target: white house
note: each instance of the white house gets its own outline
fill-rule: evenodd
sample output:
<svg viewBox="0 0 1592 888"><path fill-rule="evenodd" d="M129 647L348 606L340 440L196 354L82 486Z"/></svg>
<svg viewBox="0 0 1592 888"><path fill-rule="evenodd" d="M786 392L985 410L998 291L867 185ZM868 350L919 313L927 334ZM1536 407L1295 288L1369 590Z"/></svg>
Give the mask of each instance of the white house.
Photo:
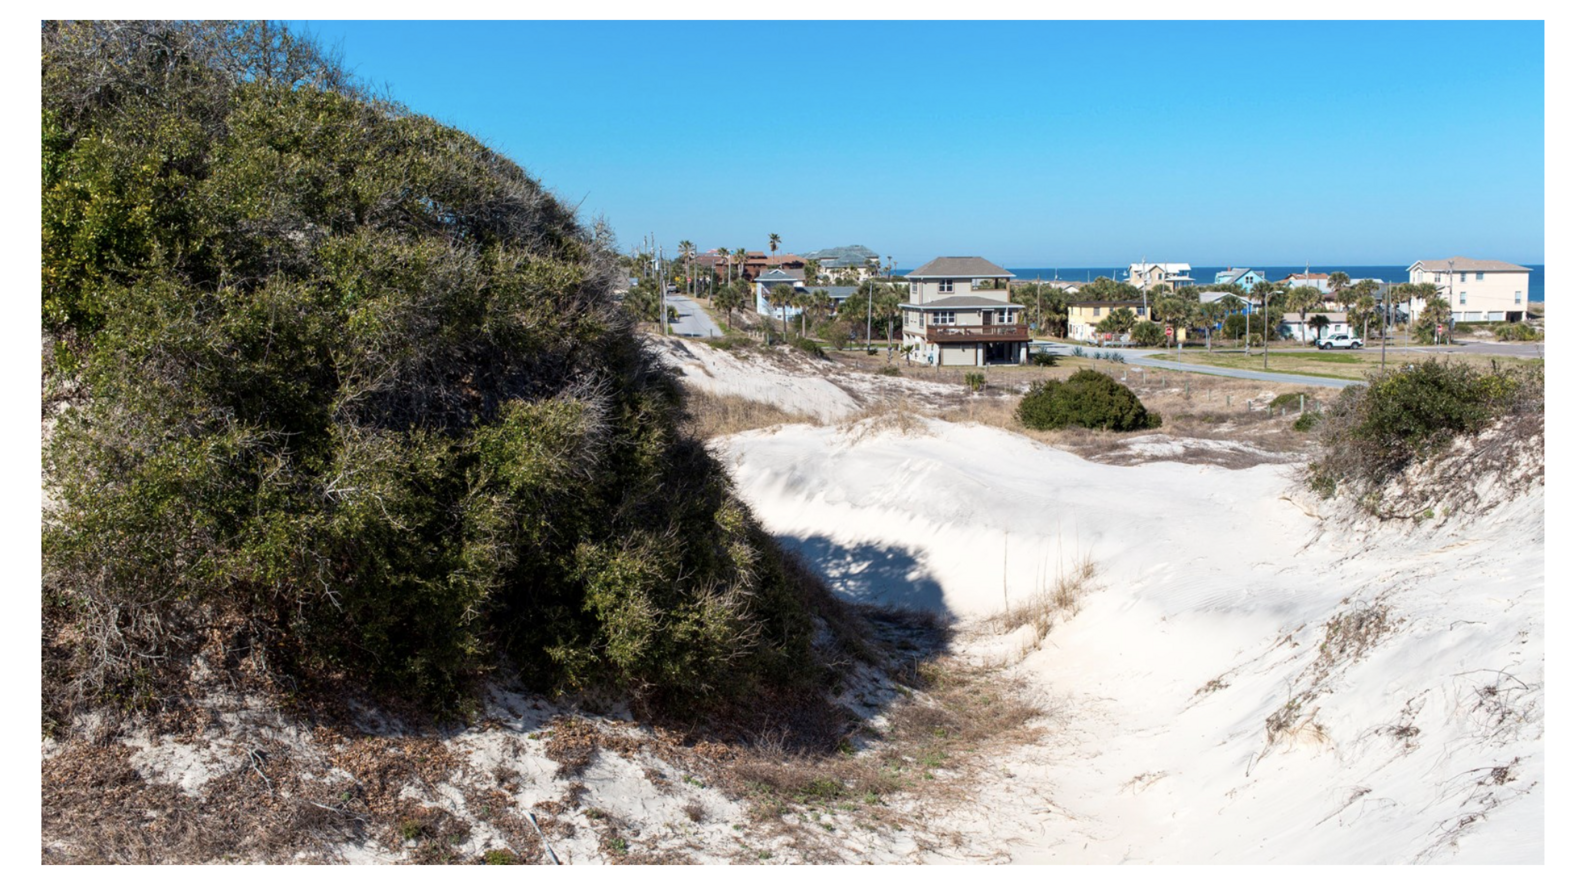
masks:
<svg viewBox="0 0 1592 888"><path fill-rule="evenodd" d="M1446 259L1417 261L1408 268L1411 284L1429 283L1436 285L1442 295L1449 303L1453 322L1521 321L1527 309L1529 268L1497 260L1479 260L1457 256ZM1422 300L1415 300L1410 309L1417 318L1424 307Z"/></svg>
<svg viewBox="0 0 1592 888"><path fill-rule="evenodd" d="M1284 338L1311 343L1338 333L1357 335L1348 322L1346 312L1337 311L1311 312L1302 323L1295 314L1279 323L1279 330ZM1320 327L1311 327L1309 321L1318 316L1325 317L1329 323Z"/></svg>

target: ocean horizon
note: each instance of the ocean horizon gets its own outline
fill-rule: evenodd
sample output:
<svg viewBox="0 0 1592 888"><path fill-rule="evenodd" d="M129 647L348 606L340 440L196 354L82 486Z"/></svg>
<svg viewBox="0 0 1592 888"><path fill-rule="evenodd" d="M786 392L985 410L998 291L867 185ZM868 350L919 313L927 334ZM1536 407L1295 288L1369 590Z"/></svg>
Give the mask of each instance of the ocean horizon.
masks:
<svg viewBox="0 0 1592 888"><path fill-rule="evenodd" d="M1020 280L1070 280L1091 281L1097 277L1126 279L1129 269L1125 266L1103 267L1025 267L1007 267ZM1388 265L1337 265L1312 263L1309 269L1311 273L1329 273L1341 270L1354 279L1373 278L1388 282L1408 282L1408 266ZM1521 264L1530 270L1528 277L1528 301L1545 303L1544 294L1545 265ZM1276 282L1293 273L1303 273L1306 269L1302 266L1236 266L1256 269L1264 273L1268 281ZM1193 266L1189 271L1196 284L1213 284L1217 273L1226 270L1228 266Z"/></svg>

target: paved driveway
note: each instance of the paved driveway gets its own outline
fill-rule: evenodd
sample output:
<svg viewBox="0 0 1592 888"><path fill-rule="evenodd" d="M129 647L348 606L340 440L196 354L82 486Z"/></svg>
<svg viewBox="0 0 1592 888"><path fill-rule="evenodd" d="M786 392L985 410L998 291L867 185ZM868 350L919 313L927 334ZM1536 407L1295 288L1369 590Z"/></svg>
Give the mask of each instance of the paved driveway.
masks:
<svg viewBox="0 0 1592 888"><path fill-rule="evenodd" d="M677 335L694 338L709 338L723 336L722 331L701 307L686 296L676 293L666 295L667 304L675 309L678 318L672 325L672 331Z"/></svg>

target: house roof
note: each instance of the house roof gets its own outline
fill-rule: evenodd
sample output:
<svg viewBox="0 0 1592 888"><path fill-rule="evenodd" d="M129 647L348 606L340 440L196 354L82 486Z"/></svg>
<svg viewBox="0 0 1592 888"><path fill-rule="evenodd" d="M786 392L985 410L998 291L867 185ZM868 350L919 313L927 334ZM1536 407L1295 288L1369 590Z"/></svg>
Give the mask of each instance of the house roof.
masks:
<svg viewBox="0 0 1592 888"><path fill-rule="evenodd" d="M755 281L759 283L803 283L805 278L792 275L779 268L775 268L755 278Z"/></svg>
<svg viewBox="0 0 1592 888"><path fill-rule="evenodd" d="M910 279L915 277L966 278L1015 278L1014 274L1007 270L996 265L981 257L939 257L904 276Z"/></svg>
<svg viewBox="0 0 1592 888"><path fill-rule="evenodd" d="M1448 271L1451 265L1453 271L1493 271L1526 272L1530 270L1523 266L1497 260L1478 260L1465 257L1456 256L1447 259L1427 260L1420 260L1410 266L1407 270L1413 270L1418 267L1428 271Z"/></svg>
<svg viewBox="0 0 1592 888"><path fill-rule="evenodd" d="M1228 277L1229 281L1237 280L1250 273L1253 269L1246 267L1242 268L1231 268L1218 272L1216 278ZM1264 277L1263 271L1259 276Z"/></svg>
<svg viewBox="0 0 1592 888"><path fill-rule="evenodd" d="M1225 291L1203 291L1198 294L1198 298L1200 302L1219 302L1223 297L1232 296L1237 299L1247 301L1251 304L1257 304L1258 301L1251 297L1238 294L1232 294Z"/></svg>
<svg viewBox="0 0 1592 888"><path fill-rule="evenodd" d="M1191 271L1191 265L1184 263L1144 262L1146 263L1130 263L1130 272L1146 273L1150 268L1159 267L1171 274Z"/></svg>
<svg viewBox="0 0 1592 888"><path fill-rule="evenodd" d="M863 245L851 245L849 246L828 248L805 254L805 258L812 260L819 260L823 262L825 267L835 267L858 266L864 265L871 261L877 261L880 255Z"/></svg>
<svg viewBox="0 0 1592 888"><path fill-rule="evenodd" d="M1320 280L1324 281L1329 279L1330 275L1323 273L1292 273L1282 280Z"/></svg>
<svg viewBox="0 0 1592 888"><path fill-rule="evenodd" d="M1017 303L998 300L977 296L960 296L947 298L919 304L902 304L906 307L917 309L983 308L990 307L1022 307Z"/></svg>
<svg viewBox="0 0 1592 888"><path fill-rule="evenodd" d="M1309 319L1319 315L1326 317L1329 323L1347 323L1347 313L1342 311L1315 311L1307 313L1304 326L1309 327ZM1297 317L1290 318L1286 318L1281 322L1284 324L1301 325Z"/></svg>
<svg viewBox="0 0 1592 888"><path fill-rule="evenodd" d="M1069 307L1124 307L1134 309L1144 308L1143 302L1139 300L1089 300L1087 301L1077 301L1069 303Z"/></svg>

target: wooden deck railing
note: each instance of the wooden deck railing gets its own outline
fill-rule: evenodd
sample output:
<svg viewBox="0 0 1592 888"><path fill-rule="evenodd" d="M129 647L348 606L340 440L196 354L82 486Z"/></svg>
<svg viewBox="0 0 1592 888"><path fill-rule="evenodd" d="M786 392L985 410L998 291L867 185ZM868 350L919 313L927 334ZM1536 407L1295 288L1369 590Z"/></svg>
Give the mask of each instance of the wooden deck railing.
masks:
<svg viewBox="0 0 1592 888"><path fill-rule="evenodd" d="M995 324L991 325L928 325L926 339L931 343L962 342L1021 342L1030 340L1029 330L1025 324Z"/></svg>

